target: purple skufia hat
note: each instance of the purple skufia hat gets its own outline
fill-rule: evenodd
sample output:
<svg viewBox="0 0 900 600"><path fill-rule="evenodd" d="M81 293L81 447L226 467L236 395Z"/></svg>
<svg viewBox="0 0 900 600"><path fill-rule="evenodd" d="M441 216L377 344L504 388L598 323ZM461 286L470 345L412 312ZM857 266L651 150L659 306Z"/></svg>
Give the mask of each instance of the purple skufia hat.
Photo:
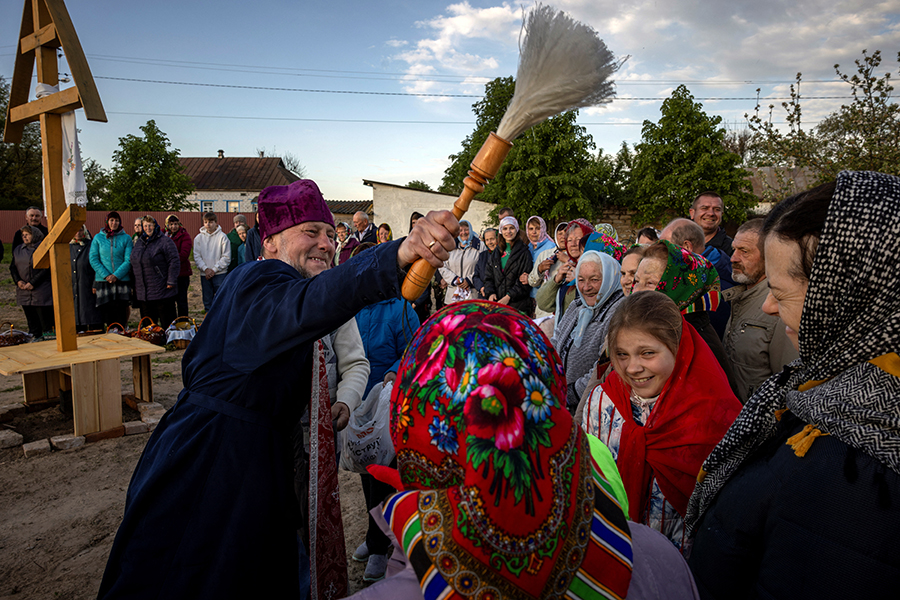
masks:
<svg viewBox="0 0 900 600"><path fill-rule="evenodd" d="M258 199L258 220L261 240L298 224L306 222L324 222L334 227L334 220L322 194L314 181L306 179L302 179L285 186L271 186L262 190Z"/></svg>

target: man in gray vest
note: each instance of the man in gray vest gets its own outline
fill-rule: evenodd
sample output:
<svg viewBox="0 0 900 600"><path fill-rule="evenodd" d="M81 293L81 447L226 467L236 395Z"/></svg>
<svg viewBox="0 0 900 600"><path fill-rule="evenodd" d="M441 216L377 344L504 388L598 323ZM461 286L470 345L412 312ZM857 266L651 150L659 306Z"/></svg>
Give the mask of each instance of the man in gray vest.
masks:
<svg viewBox="0 0 900 600"><path fill-rule="evenodd" d="M730 303L732 312L724 336L725 351L732 362L739 400L744 404L760 385L772 375L781 372L784 366L798 357L798 353L786 336L785 325L780 318L766 314L761 308L770 290L765 275L765 262L761 233L764 219L752 219L739 227L733 241L734 252L731 258L733 278L737 285L722 292L725 298Z"/></svg>

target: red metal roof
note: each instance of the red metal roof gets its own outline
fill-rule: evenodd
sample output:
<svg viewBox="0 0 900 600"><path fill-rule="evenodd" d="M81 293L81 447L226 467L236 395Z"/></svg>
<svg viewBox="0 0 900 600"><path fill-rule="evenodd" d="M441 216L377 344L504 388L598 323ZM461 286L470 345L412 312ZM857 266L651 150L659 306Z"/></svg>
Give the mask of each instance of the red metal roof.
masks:
<svg viewBox="0 0 900 600"><path fill-rule="evenodd" d="M191 158L182 156L179 160L186 174L192 181L197 190L213 190L258 192L266 187L274 185L287 185L301 179L286 168L279 157L227 157L223 158L209 157Z"/></svg>

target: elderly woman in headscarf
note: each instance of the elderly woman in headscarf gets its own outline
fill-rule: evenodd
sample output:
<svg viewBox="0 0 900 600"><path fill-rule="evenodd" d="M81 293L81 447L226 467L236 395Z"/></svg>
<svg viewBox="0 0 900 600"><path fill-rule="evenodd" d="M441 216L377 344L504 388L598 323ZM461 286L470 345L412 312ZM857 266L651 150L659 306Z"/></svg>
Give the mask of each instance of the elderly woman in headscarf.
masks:
<svg viewBox="0 0 900 600"><path fill-rule="evenodd" d="M468 220L461 220L459 224L459 233L457 239L457 247L449 253L449 257L440 270L441 277L448 283L445 295L445 304L450 304L461 300L476 299L480 297L478 290L474 283L474 273L480 256L485 250Z"/></svg>
<svg viewBox="0 0 900 600"><path fill-rule="evenodd" d="M533 265L532 271L523 278L523 282L532 287L531 296L535 298L540 287L547 279L543 276L556 261L544 262L555 256L558 249L556 241L548 235L546 223L540 216L535 215L529 218L526 224L526 233L529 242L528 246L532 255ZM536 313L537 318L551 314L537 308ZM541 271L540 266L545 263L548 266Z"/></svg>
<svg viewBox="0 0 900 600"><path fill-rule="evenodd" d="M605 344L609 321L617 306L624 298L619 285L619 263L609 255L592 250L582 254L575 271L576 288L578 296L569 306L564 315L558 320L552 341L553 346L559 354L564 367L567 384L567 408L573 413L592 374L591 370Z"/></svg>
<svg viewBox="0 0 900 600"><path fill-rule="evenodd" d="M476 301L457 303L431 318L419 331L403 357L391 403L391 437L397 453L398 471L376 466L371 472L401 491L385 501L382 526L393 531L396 544L387 579L361 591L354 598L403 600L429 598L612 598L680 600L697 596L683 559L663 537L643 526L625 521L626 497L609 450L575 426L565 406L565 381L561 364L549 341L528 318L506 307Z"/></svg>
<svg viewBox="0 0 900 600"><path fill-rule="evenodd" d="M334 265L336 266L347 261L351 256L352 251L361 243L355 238L350 235L350 226L345 222L339 222L336 226L336 248L334 260Z"/></svg>
<svg viewBox="0 0 900 600"><path fill-rule="evenodd" d="M569 222L566 228L566 252L567 260L559 266L553 277L547 280L540 288L536 297L537 307L548 313L556 313L558 317L563 314L568 306L575 297L574 276L575 268L584 248L582 240L595 232L592 225L585 219L579 218Z"/></svg>
<svg viewBox="0 0 900 600"><path fill-rule="evenodd" d="M733 391L738 389L730 360L718 335L710 322L709 313L714 312L723 301L719 276L713 265L703 256L695 254L668 241L662 240L645 248L644 253L634 277L633 292L655 290L663 293L673 300L686 319L697 331L710 348L728 379Z"/></svg>
<svg viewBox="0 0 900 600"><path fill-rule="evenodd" d="M836 180L782 201L769 213L763 228L769 294L762 309L781 318L800 358L766 381L752 395L724 439L707 457L688 507L687 524L695 535L690 563L706 598L893 598L900 584L900 555L896 548L900 532L900 362L896 353L900 340L900 266L897 249L900 226L900 178L871 172L842 172Z"/></svg>
<svg viewBox="0 0 900 600"><path fill-rule="evenodd" d="M80 332L101 329L103 325L103 315L97 308L95 302L94 283L95 273L90 263L91 236L85 224L77 232L69 244L76 330Z"/></svg>
<svg viewBox="0 0 900 600"><path fill-rule="evenodd" d="M45 332L49 333L54 328L54 322L52 288L50 278L50 269L35 269L33 263L33 254L44 238L43 233L36 227L26 225L20 229L23 242L13 250L13 254L9 269L12 281L16 286L16 302L23 308L30 333L37 339L42 337Z"/></svg>

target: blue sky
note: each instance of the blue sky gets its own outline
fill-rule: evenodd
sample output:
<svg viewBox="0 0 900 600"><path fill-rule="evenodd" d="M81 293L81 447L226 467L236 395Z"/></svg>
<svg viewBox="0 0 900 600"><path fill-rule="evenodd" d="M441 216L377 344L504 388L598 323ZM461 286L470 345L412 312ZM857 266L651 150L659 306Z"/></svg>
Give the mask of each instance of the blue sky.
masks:
<svg viewBox="0 0 900 600"><path fill-rule="evenodd" d="M471 108L490 78L516 74L522 9L533 5L507 2L361 1L302 2L260 0L255 3L228 1L138 3L106 0L69 0L67 5L98 86L109 123L80 122L83 155L109 167L120 136L139 133L139 127L152 117L183 156L214 156L219 148L228 156L255 156L258 148L294 153L329 199L371 199L371 189L362 185L362 178L399 184L418 179L437 187L451 155L475 126ZM636 143L643 119L658 120L660 104L679 83L685 83L696 98L747 98L743 100L700 100L708 113L722 116L730 128L743 128L744 114L753 111L757 87L764 98L785 98L797 72L803 72L803 96L847 97L850 89L835 77L834 63L851 72L863 49L881 49L885 58L880 71L897 73L896 53L900 46L900 0L875 1L743 0L728 2L686 0L614 2L609 0L564 0L551 5L594 27L616 56L631 56L616 76L618 96L610 105L582 110L579 118L600 148L613 153L623 141ZM0 0L0 75L11 78L23 4L22 0ZM848 101L840 98L803 101L804 119L810 125ZM775 121L783 121L783 110L776 108Z"/></svg>

